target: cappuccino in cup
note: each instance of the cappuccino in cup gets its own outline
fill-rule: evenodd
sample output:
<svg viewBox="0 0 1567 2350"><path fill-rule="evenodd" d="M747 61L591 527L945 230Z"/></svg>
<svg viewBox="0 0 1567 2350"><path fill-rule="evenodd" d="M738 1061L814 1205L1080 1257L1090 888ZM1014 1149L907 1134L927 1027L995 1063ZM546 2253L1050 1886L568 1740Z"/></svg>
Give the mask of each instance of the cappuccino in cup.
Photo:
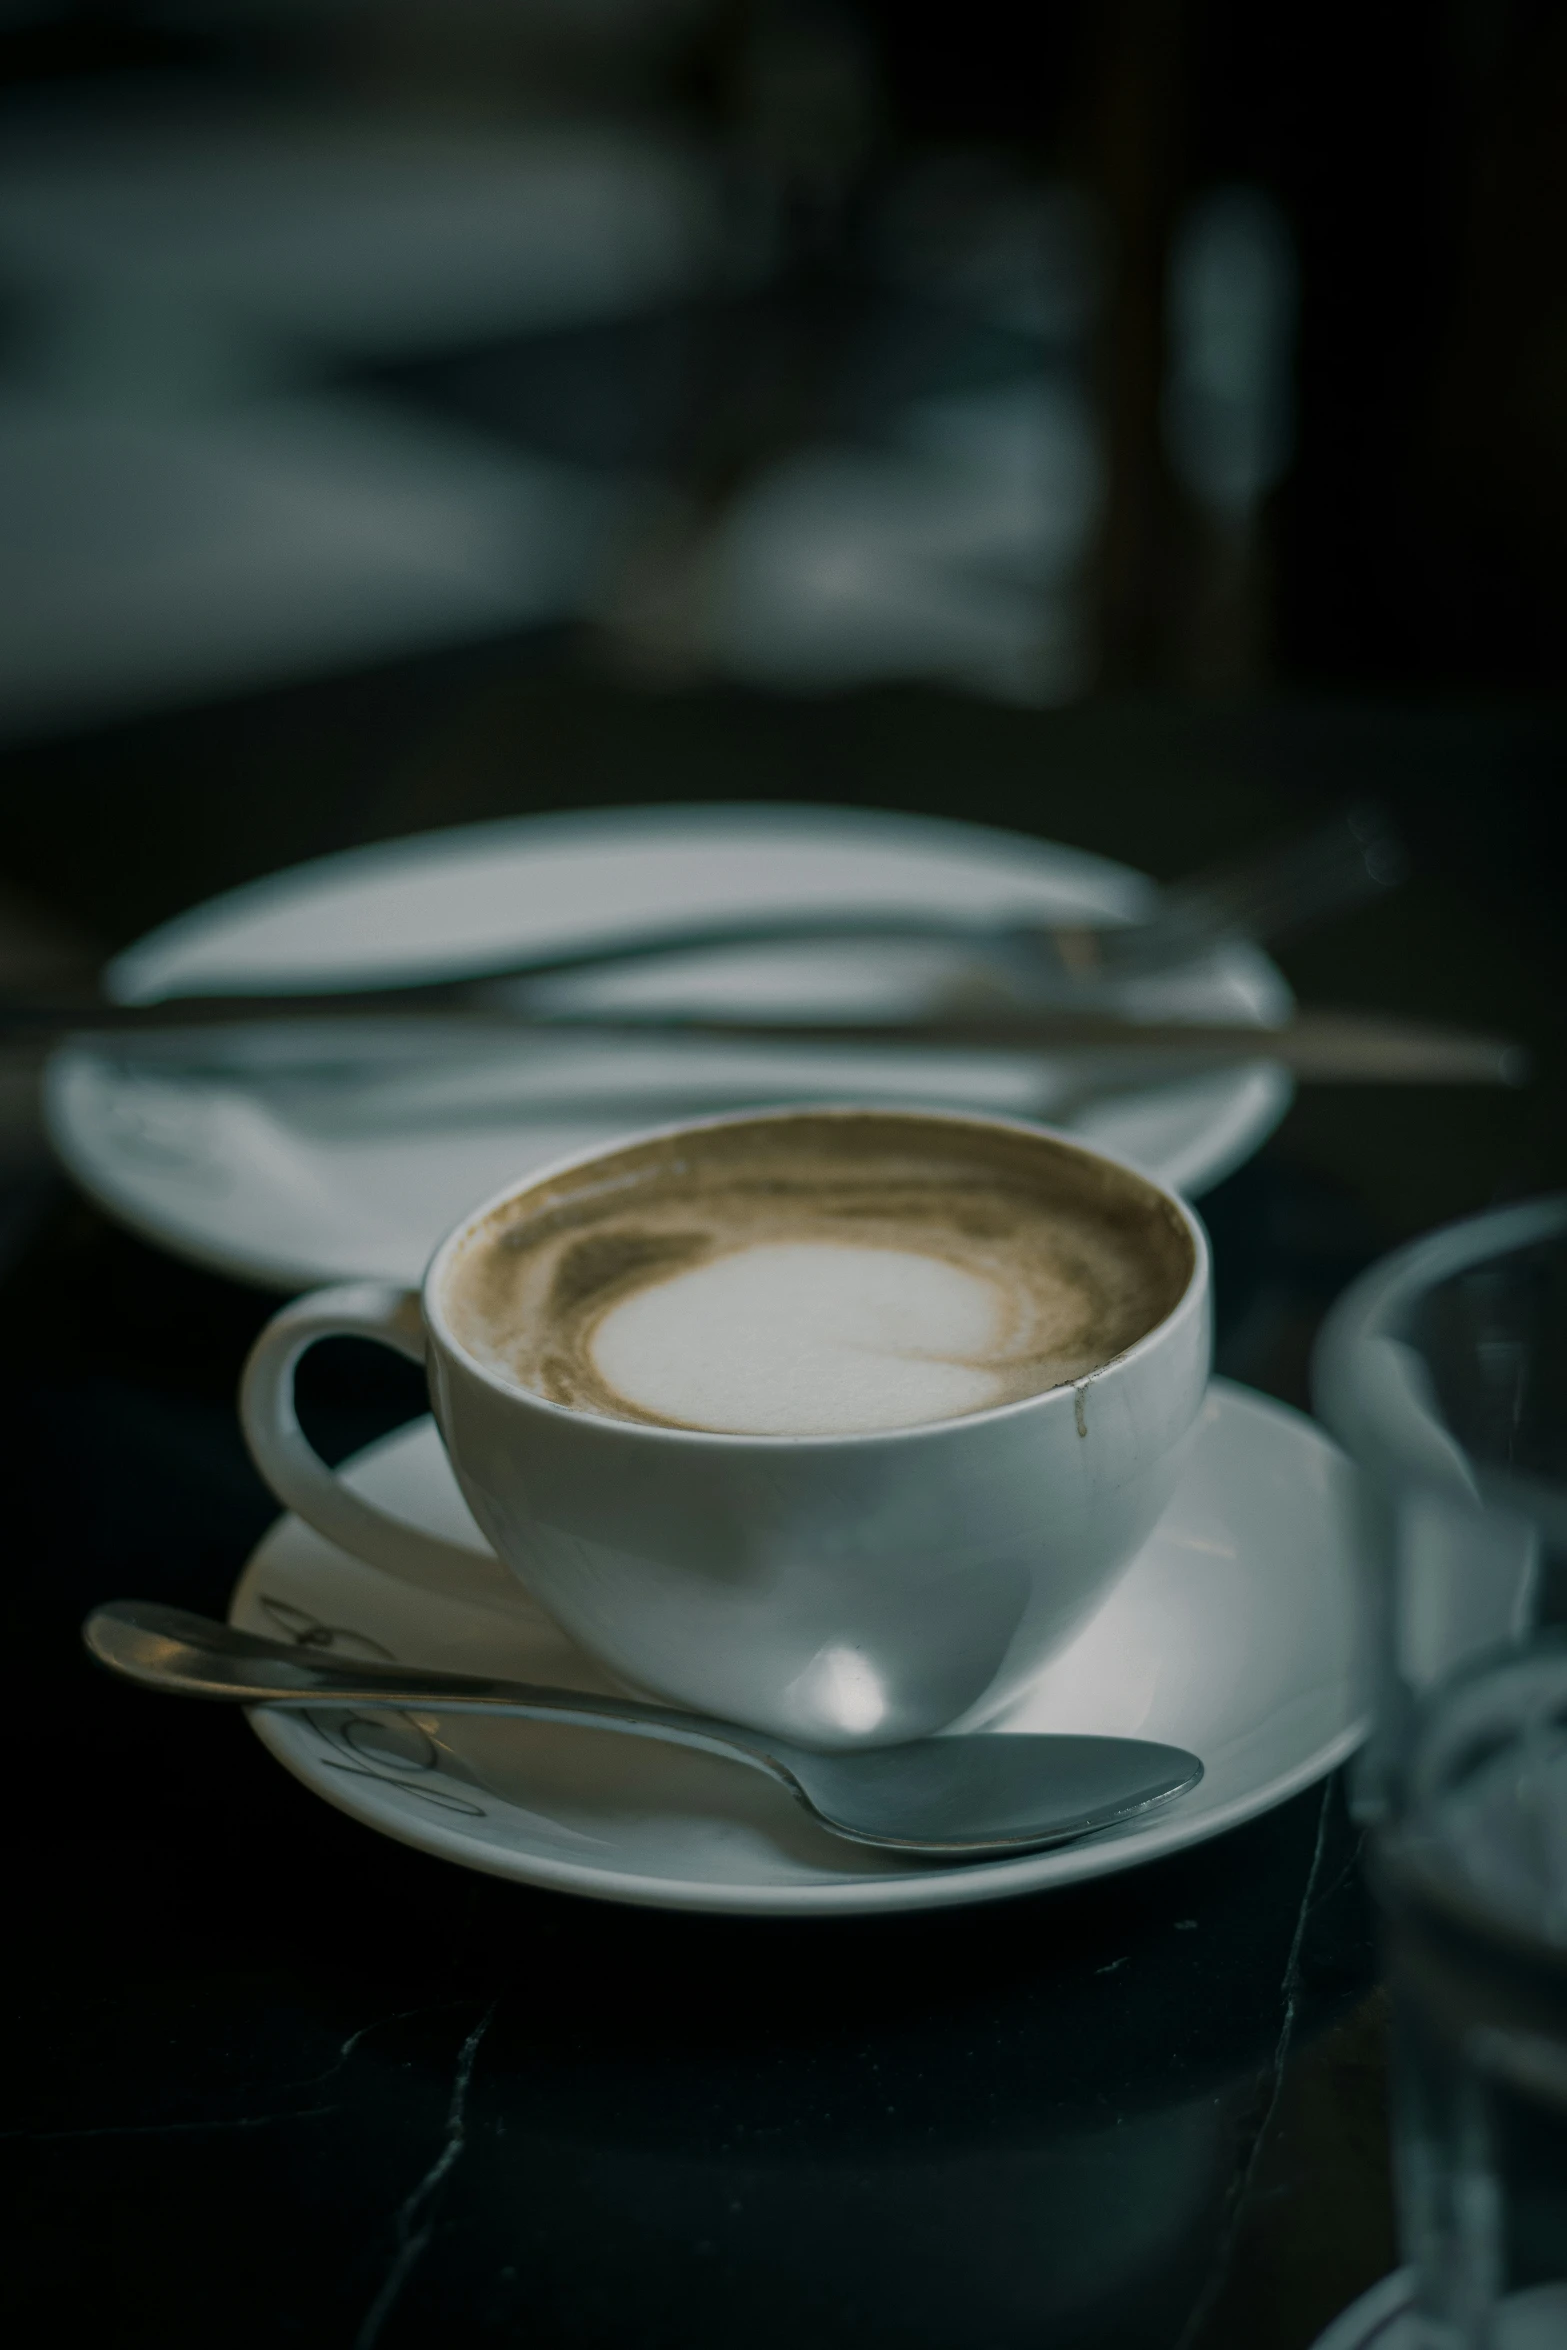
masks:
<svg viewBox="0 0 1567 2350"><path fill-rule="evenodd" d="M443 1303L464 1349L509 1381L559 1406L648 1425L767 1437L833 1436L908 1427L970 1415L1084 1378L1141 1338L1169 1313L1192 1276L1192 1238L1160 1192L1128 1171L1065 1146L1045 1153L1035 1139L929 1117L820 1112L704 1129L622 1151L503 1203L473 1230L447 1273Z"/></svg>
<svg viewBox="0 0 1567 2350"><path fill-rule="evenodd" d="M1147 1537L1174 1488L1209 1370L1208 1252L1201 1227L1183 1203L1128 1165L1035 1126L976 1116L836 1106L749 1114L668 1128L539 1172L476 1209L438 1248L420 1290L357 1282L285 1306L256 1345L242 1389L242 1418L256 1460L279 1498L339 1548L427 1592L504 1609L519 1583L602 1666L629 1688L807 1744L892 1743L992 1717L1076 1629ZM457 1485L495 1560L373 1506L313 1453L292 1406L293 1369L306 1347L333 1334L372 1336L426 1364L433 1410Z"/></svg>

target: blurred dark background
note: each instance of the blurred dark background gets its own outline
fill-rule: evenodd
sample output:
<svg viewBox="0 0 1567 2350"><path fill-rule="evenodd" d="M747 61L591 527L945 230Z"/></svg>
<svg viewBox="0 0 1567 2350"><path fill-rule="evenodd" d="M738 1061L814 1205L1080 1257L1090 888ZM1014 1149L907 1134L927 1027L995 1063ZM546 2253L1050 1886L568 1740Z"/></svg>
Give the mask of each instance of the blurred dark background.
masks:
<svg viewBox="0 0 1567 2350"><path fill-rule="evenodd" d="M1312 1092L1272 1148L1349 1187L1383 1237L1561 1177L1560 672L1567 565L1567 11L1548 0L1391 0L1376 9L1179 0L943 8L917 0L6 0L0 7L0 884L12 976L91 958L219 887L355 841L501 813L663 799L834 799L976 817L1098 848L1168 877L1369 794L1408 837L1415 877L1398 897L1285 954L1288 975L1313 996L1512 1027L1536 1049L1539 1080L1517 1099ZM6 1080L13 1142L32 1119L26 1074Z"/></svg>
<svg viewBox="0 0 1567 2350"><path fill-rule="evenodd" d="M1182 357L1171 267L1214 191L1246 190L1273 207L1298 289L1282 332L1296 418L1289 457L1263 485L1264 568L1248 661L1228 647L1228 666L1318 685L1543 690L1559 678L1567 482L1567 21L1555 0L1391 0L1383 7L1251 8L1235 0L1119 0L1017 9L863 0L399 0L7 0L0 22L11 184L0 260L15 359L26 315L59 300L93 240L88 198L101 201L99 264L149 279L180 257L181 223L114 225L115 204L146 205L141 179L179 174L186 243L207 182L240 251L280 223L325 152L341 169L319 196L328 237L359 147L368 192L359 231L372 240L376 127L444 151L407 154L401 234L425 197L433 220L465 144L475 166L549 137L614 138L713 168L706 255L685 255L686 301L742 278L777 309L815 277L814 424L853 402L843 347L886 300L887 216L924 172L927 298L962 298L959 247L1010 201L1015 246L1027 244L1027 194L1084 197L1097 286L1090 358L1111 472L1097 583L1104 608L1085 683L1200 683L1217 650L1191 643L1192 608L1214 563L1200 494L1174 476L1158 425ZM633 402L624 383L598 400L630 410L621 456L668 458L672 441L701 437L670 379L703 371L666 351ZM470 333L415 292L373 356L384 366L437 348L451 376L509 337ZM636 367L632 321L646 327L673 285L635 286L595 301L606 375ZM517 437L551 438L538 387L511 402ZM1025 334L1030 255L1016 250L1012 331ZM1247 289L1234 288L1231 343L1247 338ZM514 313L543 308L519 269ZM913 231L904 237L905 288L918 279ZM237 201L234 147L252 167Z"/></svg>

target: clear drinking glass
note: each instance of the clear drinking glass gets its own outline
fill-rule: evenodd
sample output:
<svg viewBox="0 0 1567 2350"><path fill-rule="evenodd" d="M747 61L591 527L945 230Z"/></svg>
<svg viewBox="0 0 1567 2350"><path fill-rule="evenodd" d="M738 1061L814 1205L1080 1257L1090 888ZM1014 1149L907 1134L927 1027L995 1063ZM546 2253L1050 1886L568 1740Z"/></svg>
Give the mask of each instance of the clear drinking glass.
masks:
<svg viewBox="0 0 1567 2350"><path fill-rule="evenodd" d="M1357 1459L1369 1529L1368 1649L1375 1678L1375 1727L1358 1775L1356 1803L1370 1827L1394 2018L1393 2130L1401 2238L1412 2273L1412 2305L1395 2338L1431 2350L1567 2350L1567 1198L1500 1211L1433 1236L1375 1268L1340 1302L1323 1333L1316 1366L1317 1406Z"/></svg>

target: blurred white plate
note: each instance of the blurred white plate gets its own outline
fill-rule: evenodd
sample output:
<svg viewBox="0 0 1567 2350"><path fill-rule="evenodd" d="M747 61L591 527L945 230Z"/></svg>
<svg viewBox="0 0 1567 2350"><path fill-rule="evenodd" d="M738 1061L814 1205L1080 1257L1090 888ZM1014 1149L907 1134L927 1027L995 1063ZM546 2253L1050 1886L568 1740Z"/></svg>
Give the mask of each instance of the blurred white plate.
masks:
<svg viewBox="0 0 1567 2350"><path fill-rule="evenodd" d="M1301 1414L1220 1381L1210 1391L1178 1491L1149 1541L1094 1617L993 1729L1140 1736L1182 1744L1205 1761L1202 1784L1169 1806L1068 1847L982 1865L936 1868L854 1848L817 1827L770 1781L703 1756L613 1736L510 1721L254 1712L251 1721L266 1747L312 1790L376 1831L462 1865L522 1882L645 1905L754 1914L851 1913L965 1905L1121 1872L1209 1838L1284 1801L1343 1761L1361 1737L1352 1474L1340 1452ZM234 1594L230 1620L252 1631L443 1670L486 1671L530 1682L601 1689L612 1685L522 1593L502 1611L425 1596L352 1560L289 1516L265 1536ZM349 1480L384 1507L482 1550L431 1421L424 1419L361 1454Z"/></svg>
<svg viewBox="0 0 1567 2350"><path fill-rule="evenodd" d="M398 126L372 115L194 107L122 88L116 98L9 111L0 145L0 251L9 295L0 415L0 726L32 731L540 625L583 612L617 534L639 515L646 485L624 472L566 463L429 412L391 391L342 381L346 361L400 361L652 312L710 286L717 257L734 285L765 264L725 224L717 169L685 142L613 129Z"/></svg>
<svg viewBox="0 0 1567 2350"><path fill-rule="evenodd" d="M50 1129L62 1158L88 1192L135 1229L201 1264L276 1289L363 1275L415 1280L443 1232L482 1197L554 1158L662 1120L793 1098L922 1101L1060 1121L1196 1194L1245 1159L1280 1119L1291 1095L1287 1074L1264 1061L1070 1108L1066 1074L1012 1054L884 1053L579 1039L508 1040L327 1077L246 1072L184 1075L75 1045L54 1056L45 1088ZM223 896L163 927L117 960L109 983L125 1000L193 989L347 984L373 973L426 974L658 922L792 908L890 906L950 915L1127 918L1146 904L1151 885L1128 869L1079 852L981 827L847 810L718 806L531 818L452 830L323 859ZM951 948L883 946L754 950L555 984L563 1000L755 1011L791 1004L871 1019L919 1011L954 978ZM1280 1016L1291 1000L1278 971L1256 950L1235 946L1196 973L1143 988L1142 1009L1252 1022Z"/></svg>
<svg viewBox="0 0 1567 2350"><path fill-rule="evenodd" d="M208 366L220 345L282 346L272 359L294 379L346 353L406 355L626 313L686 293L710 274L718 229L716 176L687 145L619 130L398 127L375 115L262 115L135 105L123 92L120 104L41 109L30 121L12 112L0 164L0 230L9 281L31 299L19 343L30 354L44 341L57 381L65 368L101 396L169 380L199 357Z"/></svg>
<svg viewBox="0 0 1567 2350"><path fill-rule="evenodd" d="M578 613L637 493L636 486L421 417L382 395L341 390L255 399L208 414L112 414L27 388L0 396L0 719L7 728L40 728L340 669L357 662L544 625Z"/></svg>

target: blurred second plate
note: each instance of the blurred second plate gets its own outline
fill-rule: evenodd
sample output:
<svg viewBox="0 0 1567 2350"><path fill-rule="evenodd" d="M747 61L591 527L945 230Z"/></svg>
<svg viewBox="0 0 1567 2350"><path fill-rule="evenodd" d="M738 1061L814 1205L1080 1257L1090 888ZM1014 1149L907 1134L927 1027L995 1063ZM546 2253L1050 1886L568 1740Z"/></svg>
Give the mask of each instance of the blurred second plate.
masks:
<svg viewBox="0 0 1567 2350"><path fill-rule="evenodd" d="M641 1126L789 1099L915 1101L1061 1122L1191 1194L1204 1190L1253 1152L1290 1100L1288 1076L1267 1061L1084 1101L1082 1062L1055 1071L1034 1056L714 1044L576 1036L447 1041L409 1059L290 1071L246 1067L243 1038L211 1047L199 1072L75 1044L53 1056L46 1089L51 1132L64 1162L88 1191L131 1227L196 1262L273 1289L363 1276L416 1280L440 1235L471 1206L518 1175ZM376 977L423 977L682 920L878 907L968 918L1128 919L1147 906L1152 885L1125 866L987 827L847 810L725 805L528 818L431 834L323 859L227 894L155 931L112 966L109 984L123 1001L189 991L348 986ZM936 1005L960 972L954 948L883 944L757 948L552 982L552 1000L575 1007L712 1010L764 1018L790 1006L822 1019L911 1017ZM1144 984L1137 1010L1261 1022L1288 1011L1288 989L1262 953L1234 945L1191 974Z"/></svg>

